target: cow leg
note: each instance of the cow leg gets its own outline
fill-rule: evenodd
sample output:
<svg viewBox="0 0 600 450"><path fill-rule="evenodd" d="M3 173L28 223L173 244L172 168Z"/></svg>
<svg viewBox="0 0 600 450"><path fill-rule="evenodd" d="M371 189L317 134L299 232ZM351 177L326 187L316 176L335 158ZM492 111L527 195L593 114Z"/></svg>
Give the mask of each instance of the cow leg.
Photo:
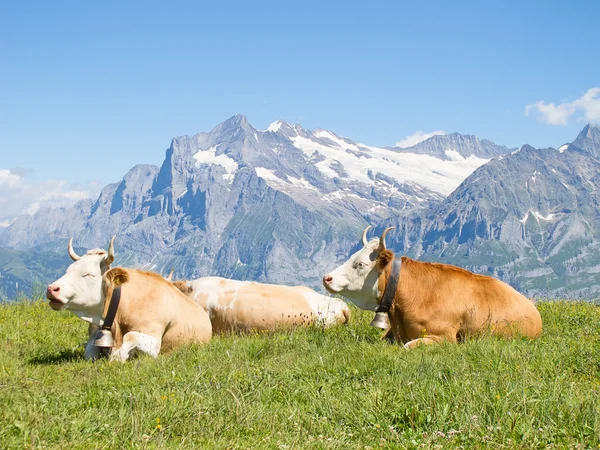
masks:
<svg viewBox="0 0 600 450"><path fill-rule="evenodd" d="M110 356L110 360L114 362L114 360L123 362L138 353L138 352L146 354L156 359L160 351L161 343L161 339L147 334L133 331L126 333L123 337L123 341L122 346L118 349L113 350Z"/></svg>
<svg viewBox="0 0 600 450"><path fill-rule="evenodd" d="M414 339L404 344L404 348L409 349L411 349L417 347L421 345L438 343L442 341L442 338L435 336L431 335L426 337Z"/></svg>

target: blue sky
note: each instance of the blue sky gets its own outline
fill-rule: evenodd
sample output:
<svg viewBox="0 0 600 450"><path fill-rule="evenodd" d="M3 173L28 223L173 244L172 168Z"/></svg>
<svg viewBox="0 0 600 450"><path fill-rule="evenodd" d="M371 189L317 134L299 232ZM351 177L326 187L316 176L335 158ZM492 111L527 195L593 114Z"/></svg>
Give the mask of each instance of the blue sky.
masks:
<svg viewBox="0 0 600 450"><path fill-rule="evenodd" d="M0 169L30 168L29 181L58 180L81 184L97 179L99 185L119 180L135 163L160 164L172 137L209 130L235 113L243 113L256 128L263 129L278 118L310 128L322 127L371 145L391 145L420 130L426 132L441 130L475 135L509 146L556 146L573 139L598 107L595 97L587 102L577 100L600 83L599 33L600 2L362 2L222 2L218 5L192 2L21 2L0 4ZM524 108L544 100L540 107Z"/></svg>

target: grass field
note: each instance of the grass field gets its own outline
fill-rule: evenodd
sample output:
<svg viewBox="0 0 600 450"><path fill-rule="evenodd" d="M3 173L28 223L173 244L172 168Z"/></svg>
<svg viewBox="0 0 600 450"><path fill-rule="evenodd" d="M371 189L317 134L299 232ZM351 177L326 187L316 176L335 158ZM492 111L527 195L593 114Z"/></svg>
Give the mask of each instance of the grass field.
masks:
<svg viewBox="0 0 600 450"><path fill-rule="evenodd" d="M379 341L380 333L367 325L372 315L354 310L350 325L324 330L319 328L262 335L215 337L207 347L188 347L156 359L143 358L126 363L84 362L82 344L86 339L86 324L67 312L55 313L43 302L0 305L0 448L277 448L600 448L600 306L583 303L549 302L538 304L544 321L544 336L535 341L483 337L458 345L425 346L409 351Z"/></svg>

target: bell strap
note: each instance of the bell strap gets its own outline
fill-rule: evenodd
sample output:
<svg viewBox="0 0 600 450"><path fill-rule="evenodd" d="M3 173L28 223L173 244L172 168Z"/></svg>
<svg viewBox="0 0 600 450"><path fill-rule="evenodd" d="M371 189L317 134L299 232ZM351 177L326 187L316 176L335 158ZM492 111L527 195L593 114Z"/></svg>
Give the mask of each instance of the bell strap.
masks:
<svg viewBox="0 0 600 450"><path fill-rule="evenodd" d="M101 328L104 330L110 330L113 324L120 301L121 295L121 287L117 285L113 290L108 310L102 326Z"/></svg>
<svg viewBox="0 0 600 450"><path fill-rule="evenodd" d="M376 311L377 312L388 313L392 305L394 297L395 297L398 285L401 266L401 259L394 259L392 263L392 267L384 292L382 299Z"/></svg>

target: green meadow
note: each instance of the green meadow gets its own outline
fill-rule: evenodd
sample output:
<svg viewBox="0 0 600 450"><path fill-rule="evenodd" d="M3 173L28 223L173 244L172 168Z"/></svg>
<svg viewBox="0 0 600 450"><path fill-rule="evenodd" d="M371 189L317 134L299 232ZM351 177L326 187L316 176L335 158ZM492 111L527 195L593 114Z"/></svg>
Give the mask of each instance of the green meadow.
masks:
<svg viewBox="0 0 600 450"><path fill-rule="evenodd" d="M583 302L539 302L544 325L543 337L533 342L522 338L509 340L487 336L470 339L459 345L444 344L408 350L380 341L381 332L368 326L372 314L354 310L350 323L325 330L319 327L257 335L215 337L207 346L190 346L152 360L144 357L125 363L91 362L83 360L83 345L87 336L87 325L68 312L55 313L43 301L0 304L0 449L58 448L79 449L165 448L270 449L484 448L600 448L600 306Z"/></svg>

